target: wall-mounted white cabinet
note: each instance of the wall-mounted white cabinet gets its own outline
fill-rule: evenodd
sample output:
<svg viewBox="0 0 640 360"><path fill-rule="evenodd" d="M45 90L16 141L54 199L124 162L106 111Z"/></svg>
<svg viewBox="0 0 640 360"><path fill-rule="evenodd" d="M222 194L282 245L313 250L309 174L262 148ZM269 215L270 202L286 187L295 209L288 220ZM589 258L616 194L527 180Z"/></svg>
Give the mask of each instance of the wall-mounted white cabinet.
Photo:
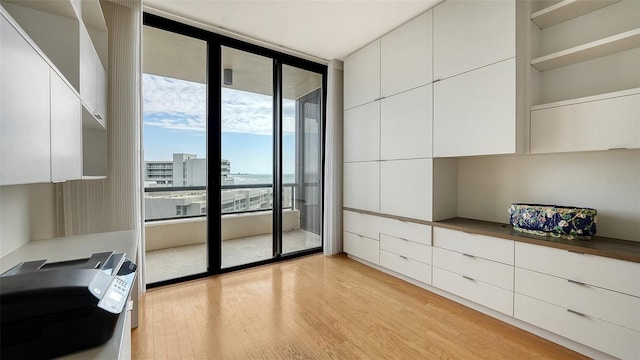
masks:
<svg viewBox="0 0 640 360"><path fill-rule="evenodd" d="M380 161L380 211L381 213L428 221L432 220L432 195L433 159L415 159L413 160Z"/></svg>
<svg viewBox="0 0 640 360"><path fill-rule="evenodd" d="M531 12L530 60L531 68L530 95L531 113L530 152L537 153L605 150L613 148L638 148L640 143L640 130L638 122L640 107L638 99L640 80L640 2L633 0L593 1L562 1L543 8L537 8L541 3L533 2Z"/></svg>
<svg viewBox="0 0 640 360"><path fill-rule="evenodd" d="M0 103L0 185L5 185L44 182L49 182L51 178L50 155L50 68L48 64L23 36L17 31L2 12L0 17L1 23L0 33L2 38L0 57L1 92Z"/></svg>
<svg viewBox="0 0 640 360"><path fill-rule="evenodd" d="M350 55L344 61L344 109L350 109L356 106L371 102L380 98L380 41L379 39Z"/></svg>
<svg viewBox="0 0 640 360"><path fill-rule="evenodd" d="M433 150L434 157L466 156L513 153L518 152L518 115L516 111L516 59L513 58L434 83Z"/></svg>
<svg viewBox="0 0 640 360"><path fill-rule="evenodd" d="M81 179L83 166L83 152L82 143L83 139L81 114L82 110L81 102L77 95L61 77L51 69L51 112L50 116L51 130L51 181L56 182L70 180Z"/></svg>
<svg viewBox="0 0 640 360"><path fill-rule="evenodd" d="M432 71L432 11L427 11L381 38L380 67L380 77L381 96L386 97L427 84L431 83L433 78Z"/></svg>
<svg viewBox="0 0 640 360"><path fill-rule="evenodd" d="M374 161L372 162L362 162L344 163L343 174L343 207L379 212L380 208L379 192L380 192L380 161Z"/></svg>
<svg viewBox="0 0 640 360"><path fill-rule="evenodd" d="M380 100L380 159L385 160L428 158L432 157L432 85L430 84L392 96Z"/></svg>
<svg viewBox="0 0 640 360"><path fill-rule="evenodd" d="M375 101L353 108L344 111L344 121L343 123L344 135L343 158L345 162L364 161L372 161L380 159L380 102Z"/></svg>
<svg viewBox="0 0 640 360"><path fill-rule="evenodd" d="M106 95L105 88L106 84L104 67L94 47L86 28L82 24L80 27L80 61L79 65L80 69L80 94L87 109L94 114L99 121L106 119Z"/></svg>
<svg viewBox="0 0 640 360"><path fill-rule="evenodd" d="M433 8L433 54L434 80L440 80L514 57L516 52L516 0L504 0L502 1L446 1Z"/></svg>

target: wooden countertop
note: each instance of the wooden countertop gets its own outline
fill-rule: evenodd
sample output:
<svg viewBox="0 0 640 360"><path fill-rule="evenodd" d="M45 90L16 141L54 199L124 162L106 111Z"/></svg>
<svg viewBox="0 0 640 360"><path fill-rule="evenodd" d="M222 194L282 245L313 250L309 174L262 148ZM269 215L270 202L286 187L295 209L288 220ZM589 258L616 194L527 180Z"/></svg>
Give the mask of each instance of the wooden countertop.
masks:
<svg viewBox="0 0 640 360"><path fill-rule="evenodd" d="M546 236L540 236L517 231L509 224L498 223L457 217L439 221L426 221L350 208L342 208L344 210L404 221L417 223L466 232L500 238L583 253L601 256L616 259L640 263L640 242L595 236L588 240L571 240Z"/></svg>

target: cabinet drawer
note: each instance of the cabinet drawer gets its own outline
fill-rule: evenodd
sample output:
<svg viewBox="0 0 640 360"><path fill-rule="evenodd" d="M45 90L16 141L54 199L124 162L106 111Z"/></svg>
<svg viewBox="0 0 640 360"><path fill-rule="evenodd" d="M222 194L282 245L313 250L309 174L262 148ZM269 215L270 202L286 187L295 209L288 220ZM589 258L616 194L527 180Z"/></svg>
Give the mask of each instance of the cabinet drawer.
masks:
<svg viewBox="0 0 640 360"><path fill-rule="evenodd" d="M433 248L433 265L438 267L460 275L465 275L474 279L511 291L513 291L514 275L514 268L513 266L476 257L464 255L460 253L440 248Z"/></svg>
<svg viewBox="0 0 640 360"><path fill-rule="evenodd" d="M472 278L466 278L461 275L444 270L434 266L433 269L433 286L454 294L487 307L511 316L513 315L513 292L494 286Z"/></svg>
<svg viewBox="0 0 640 360"><path fill-rule="evenodd" d="M427 245L432 245L431 236L431 226L410 222L401 221L387 218L380 218L380 233L382 233L400 238L417 242Z"/></svg>
<svg viewBox="0 0 640 360"><path fill-rule="evenodd" d="M431 264L432 252L432 246L415 242L384 234L380 234L380 249L424 263Z"/></svg>
<svg viewBox="0 0 640 360"><path fill-rule="evenodd" d="M351 211L343 211L343 228L344 230L352 233L362 235L374 239L379 239L379 222L381 219L375 216Z"/></svg>
<svg viewBox="0 0 640 360"><path fill-rule="evenodd" d="M513 265L514 263L514 241L510 240L502 239L441 228L433 228L434 246L438 247L503 263Z"/></svg>
<svg viewBox="0 0 640 360"><path fill-rule="evenodd" d="M427 284L431 284L431 266L427 264L404 257L382 250L380 252L380 265L384 267L422 282Z"/></svg>
<svg viewBox="0 0 640 360"><path fill-rule="evenodd" d="M640 263L636 263L593 255L576 253L558 249L518 242L515 247L516 265L518 267L536 271L555 276L576 281L635 296L640 297Z"/></svg>
<svg viewBox="0 0 640 360"><path fill-rule="evenodd" d="M579 315L569 312L565 308L554 305L516 293L514 303L514 314L516 318L563 336L601 351L623 359L640 359L640 332L633 331L592 317Z"/></svg>
<svg viewBox="0 0 640 360"><path fill-rule="evenodd" d="M362 259L366 260L375 264L379 264L379 241L366 237L345 231L343 232L344 250L346 253Z"/></svg>
<svg viewBox="0 0 640 360"><path fill-rule="evenodd" d="M640 331L640 298L635 297L595 287L573 283L564 279L528 270L517 268L516 273L516 292L540 300L569 309L622 326L629 328L636 331Z"/></svg>

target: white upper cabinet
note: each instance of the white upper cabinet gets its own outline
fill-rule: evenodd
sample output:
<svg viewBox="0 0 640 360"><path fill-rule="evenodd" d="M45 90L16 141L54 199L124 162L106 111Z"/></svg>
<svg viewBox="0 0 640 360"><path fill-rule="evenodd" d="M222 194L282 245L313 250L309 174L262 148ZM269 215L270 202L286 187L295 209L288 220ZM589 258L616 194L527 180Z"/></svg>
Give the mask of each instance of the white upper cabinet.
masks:
<svg viewBox="0 0 640 360"><path fill-rule="evenodd" d="M344 108L349 109L376 100L380 98L380 40L377 40L352 54L345 59L344 64Z"/></svg>
<svg viewBox="0 0 640 360"><path fill-rule="evenodd" d="M433 48L434 58L433 62L434 72L433 79L438 80L443 79L507 59L515 56L516 50L516 0L489 1L449 0L433 8Z"/></svg>
<svg viewBox="0 0 640 360"><path fill-rule="evenodd" d="M517 133L515 59L511 59L460 75L434 84L434 151L434 157L445 157L516 153L517 149Z"/></svg>
<svg viewBox="0 0 640 360"><path fill-rule="evenodd" d="M50 86L49 82L50 68L48 64L23 36L18 32L3 14L0 14L1 26L0 35L2 39L0 50L0 119L0 185L24 184L50 181Z"/></svg>
<svg viewBox="0 0 640 360"><path fill-rule="evenodd" d="M371 161L380 159L380 102L373 102L350 109L344 111L344 162L363 161Z"/></svg>
<svg viewBox="0 0 640 360"><path fill-rule="evenodd" d="M381 96L385 97L424 85L432 82L432 11L427 11L381 38L380 64L381 68Z"/></svg>
<svg viewBox="0 0 640 360"><path fill-rule="evenodd" d="M380 144L380 156L382 160L422 158L430 158L432 154L432 86L430 84L386 98L381 101Z"/></svg>
<svg viewBox="0 0 640 360"><path fill-rule="evenodd" d="M76 93L62 80L58 74L51 70L51 112L50 116L51 126L51 181L55 182L68 180L81 179L82 173L82 134L81 103Z"/></svg>

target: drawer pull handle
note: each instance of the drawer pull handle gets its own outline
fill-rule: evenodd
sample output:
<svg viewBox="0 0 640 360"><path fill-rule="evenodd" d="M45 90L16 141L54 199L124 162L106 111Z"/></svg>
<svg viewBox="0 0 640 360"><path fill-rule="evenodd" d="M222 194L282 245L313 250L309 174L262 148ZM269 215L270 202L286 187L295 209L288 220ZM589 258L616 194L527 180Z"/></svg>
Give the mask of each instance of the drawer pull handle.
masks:
<svg viewBox="0 0 640 360"><path fill-rule="evenodd" d="M468 280L475 281L473 278L463 275L462 276L462 277Z"/></svg>
<svg viewBox="0 0 640 360"><path fill-rule="evenodd" d="M581 316L587 316L583 313L582 313L569 309L567 309L567 311L576 315Z"/></svg>
<svg viewBox="0 0 640 360"><path fill-rule="evenodd" d="M582 286L586 286L586 284L581 282L569 279L568 278L568 282L571 283Z"/></svg>
<svg viewBox="0 0 640 360"><path fill-rule="evenodd" d="M584 255L584 253L579 251L570 250L566 250L569 252L579 254Z"/></svg>
<svg viewBox="0 0 640 360"><path fill-rule="evenodd" d="M475 258L475 256L470 254L464 253L461 255L471 258Z"/></svg>
<svg viewBox="0 0 640 360"><path fill-rule="evenodd" d="M398 256L403 259L408 260L408 257L400 255Z"/></svg>

